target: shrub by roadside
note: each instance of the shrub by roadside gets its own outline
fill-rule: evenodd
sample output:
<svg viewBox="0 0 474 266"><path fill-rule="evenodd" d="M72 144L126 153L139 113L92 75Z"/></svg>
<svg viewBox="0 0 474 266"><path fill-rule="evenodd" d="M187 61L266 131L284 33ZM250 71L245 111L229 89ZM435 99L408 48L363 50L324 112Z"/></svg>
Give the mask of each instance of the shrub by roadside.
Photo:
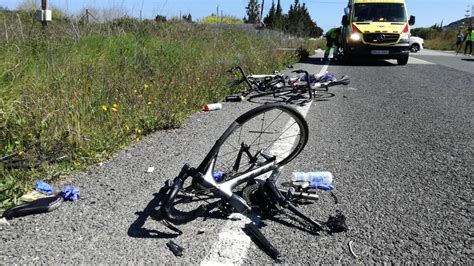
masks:
<svg viewBox="0 0 474 266"><path fill-rule="evenodd" d="M228 29L217 32L201 26L178 23L157 23L149 21L139 22L132 19L122 23L113 23L77 26L73 35L63 34L68 24L51 25L46 35L34 34L30 36L10 34L10 40L0 40L0 156L11 154L15 155L0 165L0 208L17 203L17 198L36 180L52 181L70 172L105 159L131 142L140 141L144 135L162 129L179 127L189 115L202 108L203 103L220 100L232 91L226 84L229 78L224 70L238 64L256 73L273 71L297 60L297 55L278 52L276 48L288 46L300 47L299 40L288 43L268 37L251 35L236 30Z"/></svg>

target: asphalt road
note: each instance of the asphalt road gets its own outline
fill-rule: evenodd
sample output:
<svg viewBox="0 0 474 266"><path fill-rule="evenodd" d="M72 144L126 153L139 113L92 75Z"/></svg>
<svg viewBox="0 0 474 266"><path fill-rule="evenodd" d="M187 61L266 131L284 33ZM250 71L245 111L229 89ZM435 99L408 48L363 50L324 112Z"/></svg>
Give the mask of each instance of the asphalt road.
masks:
<svg viewBox="0 0 474 266"><path fill-rule="evenodd" d="M328 170L334 174L338 204L326 193L321 193L321 200L315 204L302 206L303 211L323 221L338 208L346 215L349 231L337 234L312 235L298 228L292 220L284 216L277 221L267 221L262 231L281 252L283 263L308 263L441 262L472 264L473 233L472 228L473 152L474 78L472 57L463 57L432 51L421 51L405 66L398 66L392 61L365 63L357 66L329 65L329 71L337 75L348 74L352 79L350 86L333 89L335 97L312 103L306 116L310 129L310 139L303 153L283 169L283 176L288 178L293 171ZM57 185L70 184L81 188L81 199L75 203L66 203L54 212L11 220L9 225L0 225L0 264L27 263L166 263L195 264L207 261L215 254L223 258L221 262L240 263L273 263L271 259L241 234L239 228L227 228L239 222L217 218L199 219L180 228L185 234L179 235L147 217L147 207L153 207L154 196L165 180L175 176L185 162L196 166L234 117L257 105L246 103L224 103L222 111L195 114L183 128L159 132L128 148L106 163L94 167ZM184 256L176 258L165 245L170 239L184 247ZM323 66L318 59L294 66L318 73ZM224 232L233 235L220 245ZM153 166L156 170L152 173L146 173L147 168ZM238 248L234 241L245 244Z"/></svg>

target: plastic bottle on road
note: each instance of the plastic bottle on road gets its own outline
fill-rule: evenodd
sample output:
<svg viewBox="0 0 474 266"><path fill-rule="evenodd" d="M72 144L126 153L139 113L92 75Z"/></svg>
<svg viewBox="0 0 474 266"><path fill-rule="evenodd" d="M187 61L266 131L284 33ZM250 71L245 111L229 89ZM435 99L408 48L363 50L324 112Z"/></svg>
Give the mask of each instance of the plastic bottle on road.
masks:
<svg viewBox="0 0 474 266"><path fill-rule="evenodd" d="M317 188L323 190L330 190L334 189L334 186L332 185L333 177L332 173L327 171L317 171L315 172L294 172L293 175L292 181L301 182L309 182L309 187L313 188Z"/></svg>
<svg viewBox="0 0 474 266"><path fill-rule="evenodd" d="M222 109L222 104L218 103L215 103L211 104L206 104L204 107L204 111L208 112L209 111L214 111Z"/></svg>

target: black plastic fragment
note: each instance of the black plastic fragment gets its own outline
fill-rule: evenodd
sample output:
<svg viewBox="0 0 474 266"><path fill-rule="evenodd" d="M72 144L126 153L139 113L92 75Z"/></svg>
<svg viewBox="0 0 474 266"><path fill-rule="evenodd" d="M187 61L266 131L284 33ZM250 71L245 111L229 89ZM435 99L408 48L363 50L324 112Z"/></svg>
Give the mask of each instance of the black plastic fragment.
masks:
<svg viewBox="0 0 474 266"><path fill-rule="evenodd" d="M179 257L183 255L183 252L184 248L180 246L171 240L166 244L168 248L172 251L175 256Z"/></svg>

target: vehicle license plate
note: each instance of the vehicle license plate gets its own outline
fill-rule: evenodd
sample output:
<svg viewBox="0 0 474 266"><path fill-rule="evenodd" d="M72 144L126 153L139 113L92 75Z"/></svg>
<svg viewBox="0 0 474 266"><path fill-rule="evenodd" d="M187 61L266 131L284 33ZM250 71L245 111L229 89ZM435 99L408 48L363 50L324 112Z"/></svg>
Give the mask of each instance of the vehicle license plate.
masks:
<svg viewBox="0 0 474 266"><path fill-rule="evenodd" d="M387 50L371 50L371 54L376 55L388 55L389 53L389 51Z"/></svg>

